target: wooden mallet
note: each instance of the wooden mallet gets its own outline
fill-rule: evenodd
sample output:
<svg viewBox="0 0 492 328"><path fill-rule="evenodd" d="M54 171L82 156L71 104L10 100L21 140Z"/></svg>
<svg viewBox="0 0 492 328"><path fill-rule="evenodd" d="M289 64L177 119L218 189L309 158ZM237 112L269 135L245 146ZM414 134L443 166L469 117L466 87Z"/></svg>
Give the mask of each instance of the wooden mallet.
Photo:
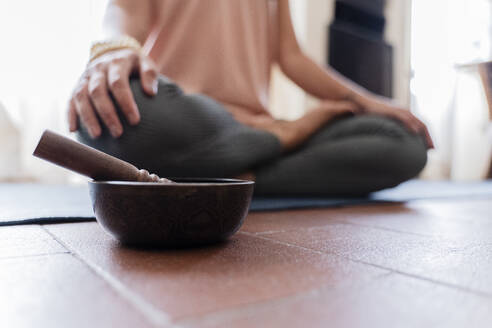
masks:
<svg viewBox="0 0 492 328"><path fill-rule="evenodd" d="M164 183L175 183L169 179L161 178L154 174L150 174L147 170L139 169L127 162L85 145L48 130L45 130L33 154L35 156L93 179L101 181L108 181L112 180L123 181L153 182Z"/></svg>

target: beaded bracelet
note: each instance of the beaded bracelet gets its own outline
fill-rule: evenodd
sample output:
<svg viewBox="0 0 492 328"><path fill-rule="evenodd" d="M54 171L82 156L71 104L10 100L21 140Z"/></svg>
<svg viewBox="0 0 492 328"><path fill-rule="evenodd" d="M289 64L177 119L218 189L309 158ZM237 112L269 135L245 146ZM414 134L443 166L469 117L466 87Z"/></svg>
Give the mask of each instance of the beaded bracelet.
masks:
<svg viewBox="0 0 492 328"><path fill-rule="evenodd" d="M90 57L89 62L91 62L95 59L103 55L108 52L115 50L124 49L132 49L136 50L140 52L142 48L140 44L135 38L125 35L115 39L111 39L97 42L93 43L90 50Z"/></svg>

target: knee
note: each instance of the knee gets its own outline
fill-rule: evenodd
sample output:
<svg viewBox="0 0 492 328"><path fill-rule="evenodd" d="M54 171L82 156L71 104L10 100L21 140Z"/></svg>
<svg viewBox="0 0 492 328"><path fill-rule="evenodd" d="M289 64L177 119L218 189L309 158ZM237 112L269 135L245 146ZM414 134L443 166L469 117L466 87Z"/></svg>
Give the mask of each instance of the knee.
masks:
<svg viewBox="0 0 492 328"><path fill-rule="evenodd" d="M395 185L418 176L425 166L427 162L427 149L424 138L419 135L414 135L406 132L407 135L395 144L394 150L389 160L388 174Z"/></svg>
<svg viewBox="0 0 492 328"><path fill-rule="evenodd" d="M149 100L157 98L165 98L167 99L183 95L182 89L175 83L173 81L162 75L158 75L158 90L157 95L153 96L148 96L144 91L139 77L131 77L129 82L130 88L132 92L136 102L144 102L145 100Z"/></svg>
<svg viewBox="0 0 492 328"><path fill-rule="evenodd" d="M164 116L163 110L164 111L172 112L174 108L183 96L183 92L180 87L162 75L158 77L158 91L156 95L152 96L145 93L142 87L140 78L136 77L130 78L129 83L130 90L140 115L140 123L149 121L153 122ZM110 96L112 100L118 117L125 131L133 129L126 118L122 109L117 100L111 93ZM98 117L100 125L102 129L102 138L109 134L102 121ZM84 138L84 130L82 126L79 132Z"/></svg>
<svg viewBox="0 0 492 328"><path fill-rule="evenodd" d="M130 87L140 114L140 122L136 125L130 125L125 118L116 101L115 105L118 115L123 126L123 135L117 139L113 138L101 122L102 134L98 139L92 139L83 128L78 131L77 136L78 140L92 147L129 162L139 167L144 167L155 172L160 168L174 166L189 153L207 145L223 131L227 129L234 129L236 123L228 112L218 103L204 95L194 94L185 94L176 84L161 75L159 79L158 92L156 96L149 96L143 92L139 78L131 78Z"/></svg>
<svg viewBox="0 0 492 328"><path fill-rule="evenodd" d="M141 117L145 117L149 115L155 114L153 110L157 107L163 109L171 107L173 102L182 97L184 94L181 88L176 84L164 76L159 75L158 80L158 91L156 95L152 96L145 93L142 87L140 78L136 77L132 77L129 82L131 91ZM114 101L120 116L122 113L116 101Z"/></svg>
<svg viewBox="0 0 492 328"><path fill-rule="evenodd" d="M373 121L372 124L374 128L373 134L386 139L389 146L390 154L390 161L393 168L392 172L397 176L406 180L414 177L418 175L424 167L427 161L427 148L423 136L412 133L400 122L389 118L377 116L370 116L366 119Z"/></svg>
<svg viewBox="0 0 492 328"><path fill-rule="evenodd" d="M393 187L403 182L418 176L427 163L427 147L423 136L414 134L407 129L402 123L389 118L377 116L368 116L365 120L367 128L372 131L368 135L376 137L380 142L380 151L376 152L382 157L381 167L384 178L388 185L385 187Z"/></svg>
<svg viewBox="0 0 492 328"><path fill-rule="evenodd" d="M152 154L158 152L160 146L165 146L174 139L162 137L163 131L175 131L171 128L176 125L169 117L170 113L175 111L177 100L183 93L177 85L163 76L159 76L158 81L158 93L154 96L150 96L145 93L142 88L140 79L132 77L129 82L130 89L140 114L140 122L136 125L130 125L123 113L117 101L113 98L113 102L119 119L123 127L123 135L117 139L113 138L100 118L99 122L102 131L101 135L96 139L91 138L82 125L77 132L76 137L80 142L114 156L130 162L138 166L142 166L146 163L144 159L152 157Z"/></svg>

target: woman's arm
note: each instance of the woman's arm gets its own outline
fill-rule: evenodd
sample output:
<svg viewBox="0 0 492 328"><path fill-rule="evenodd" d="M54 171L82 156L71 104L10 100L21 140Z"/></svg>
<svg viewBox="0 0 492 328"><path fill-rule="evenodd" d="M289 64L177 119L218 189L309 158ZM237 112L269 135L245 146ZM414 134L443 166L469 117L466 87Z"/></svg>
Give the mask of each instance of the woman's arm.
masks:
<svg viewBox="0 0 492 328"><path fill-rule="evenodd" d="M153 10L156 5L153 0L141 0L137 1L133 0L111 0L108 4L104 17L103 23L104 31L104 36L108 38L112 38L124 35L131 36L143 44L148 36L152 25L155 18L154 13L158 11Z"/></svg>
<svg viewBox="0 0 492 328"><path fill-rule="evenodd" d="M278 10L279 12L279 65L285 75L307 92L316 97L321 99L342 100L351 100L355 102L360 98L368 97L367 91L342 76L332 69L323 68L303 53L296 38L291 19L289 4L289 0L279 0Z"/></svg>
<svg viewBox="0 0 492 328"><path fill-rule="evenodd" d="M279 64L284 74L304 90L314 96L321 99L340 100L348 100L357 104L363 110L397 118L401 121L412 131L416 133L423 133L427 140L429 147L434 147L426 127L422 122L408 111L395 104L389 99L375 95L347 79L332 69L322 67L313 61L313 60L303 53L296 38L291 19L289 4L289 0L279 0L278 10L279 22Z"/></svg>
<svg viewBox="0 0 492 328"><path fill-rule="evenodd" d="M140 119L139 112L129 85L129 78L132 73L139 73L143 89L148 95L155 95L157 91L157 73L154 63L145 55L134 49L126 49L117 49L107 52L89 63L79 80L69 101L68 114L69 127L72 132L77 130L79 121L86 127L91 137L96 138L101 134L101 127L97 119L98 115L114 137L119 137L123 133L123 129L110 95L111 94L119 105L126 118L130 124L137 124ZM126 35L134 38L142 44L148 36L155 18L153 13L158 12L155 7L154 0L111 0L108 5L104 20L104 29L107 38L116 38Z"/></svg>

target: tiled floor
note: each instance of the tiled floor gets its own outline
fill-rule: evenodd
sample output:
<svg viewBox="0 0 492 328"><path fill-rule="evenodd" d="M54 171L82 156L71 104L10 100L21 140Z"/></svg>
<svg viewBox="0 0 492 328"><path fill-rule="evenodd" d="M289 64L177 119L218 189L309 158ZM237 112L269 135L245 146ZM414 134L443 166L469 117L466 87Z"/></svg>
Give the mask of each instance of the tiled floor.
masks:
<svg viewBox="0 0 492 328"><path fill-rule="evenodd" d="M0 228L0 327L492 327L492 198L455 201L422 201L399 205L384 205L250 214L240 232L228 242L208 248L172 251L132 249L121 246L104 233L96 223L81 223Z"/></svg>

